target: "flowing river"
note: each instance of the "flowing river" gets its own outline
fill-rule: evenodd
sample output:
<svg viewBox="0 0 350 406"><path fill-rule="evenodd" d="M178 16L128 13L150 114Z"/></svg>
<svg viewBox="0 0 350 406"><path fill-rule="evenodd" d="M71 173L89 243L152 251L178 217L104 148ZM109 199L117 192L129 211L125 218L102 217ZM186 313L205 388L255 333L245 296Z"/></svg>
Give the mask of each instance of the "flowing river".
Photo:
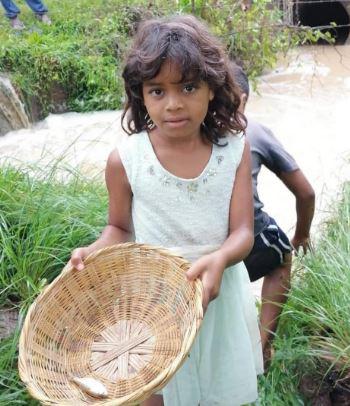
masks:
<svg viewBox="0 0 350 406"><path fill-rule="evenodd" d="M252 91L246 113L272 129L288 150L295 158L315 189L317 197L315 218L312 231L316 236L320 224L329 214L328 209L336 198L343 182L350 179L350 51L350 45L343 46L318 46L298 48L279 60L278 66L272 71L260 77L258 84L258 93ZM90 173L103 170L108 153L120 140L124 136L120 126L120 111L104 111L84 114L72 113L50 116L30 129L14 131L0 138L0 158L15 162L46 162L60 158L67 161L85 173ZM260 197L265 204L265 208L292 237L295 221L295 201L292 195L273 174L263 169L260 178Z"/></svg>

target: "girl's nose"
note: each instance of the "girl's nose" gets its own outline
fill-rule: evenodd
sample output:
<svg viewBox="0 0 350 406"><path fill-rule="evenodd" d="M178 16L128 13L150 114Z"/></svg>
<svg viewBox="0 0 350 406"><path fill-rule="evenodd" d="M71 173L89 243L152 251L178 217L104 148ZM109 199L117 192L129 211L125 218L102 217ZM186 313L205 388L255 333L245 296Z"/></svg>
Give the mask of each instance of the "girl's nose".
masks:
<svg viewBox="0 0 350 406"><path fill-rule="evenodd" d="M167 100L166 109L170 111L175 110L177 110L183 108L183 104L181 98L177 95L168 94Z"/></svg>

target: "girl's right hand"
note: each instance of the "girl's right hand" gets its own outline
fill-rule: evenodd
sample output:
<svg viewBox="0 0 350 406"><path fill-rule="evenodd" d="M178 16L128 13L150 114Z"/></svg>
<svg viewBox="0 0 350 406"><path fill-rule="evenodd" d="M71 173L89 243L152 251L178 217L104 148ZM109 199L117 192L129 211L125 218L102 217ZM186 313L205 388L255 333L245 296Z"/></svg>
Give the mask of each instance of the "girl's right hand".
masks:
<svg viewBox="0 0 350 406"><path fill-rule="evenodd" d="M79 271L83 270L84 268L84 259L88 256L89 252L87 247L81 247L74 250L73 250L70 261L73 267Z"/></svg>
<svg viewBox="0 0 350 406"><path fill-rule="evenodd" d="M227 265L222 254L221 255L220 249L210 254L203 256L193 263L189 270L186 273L188 280L192 281L196 279L197 277L201 279L203 286L203 301L202 303L204 312L206 312L208 306L210 301L214 300L219 294L222 279L224 271Z"/></svg>

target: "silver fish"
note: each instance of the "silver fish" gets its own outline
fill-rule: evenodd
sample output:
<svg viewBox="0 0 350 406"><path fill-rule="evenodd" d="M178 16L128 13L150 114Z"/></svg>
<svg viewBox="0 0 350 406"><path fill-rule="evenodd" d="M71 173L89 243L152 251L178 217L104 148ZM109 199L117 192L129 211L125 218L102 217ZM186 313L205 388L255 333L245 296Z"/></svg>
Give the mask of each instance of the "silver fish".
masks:
<svg viewBox="0 0 350 406"><path fill-rule="evenodd" d="M108 392L105 386L99 381L93 378L89 377L80 378L78 377L73 377L71 380L81 389L88 394L94 397L99 398L105 398L108 396Z"/></svg>

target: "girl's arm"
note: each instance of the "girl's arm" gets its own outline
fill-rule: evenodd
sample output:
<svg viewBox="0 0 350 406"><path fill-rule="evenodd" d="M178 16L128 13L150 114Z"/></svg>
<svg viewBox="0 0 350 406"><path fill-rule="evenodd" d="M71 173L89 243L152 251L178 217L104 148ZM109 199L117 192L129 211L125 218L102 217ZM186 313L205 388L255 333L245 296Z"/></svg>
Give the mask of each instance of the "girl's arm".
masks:
<svg viewBox="0 0 350 406"><path fill-rule="evenodd" d="M230 266L239 262L246 258L252 249L254 242L254 215L252 187L251 164L251 157L249 144L246 140L241 162L236 173L236 177L232 193L230 209L230 232L229 236L219 250L225 260L226 266Z"/></svg>
<svg viewBox="0 0 350 406"><path fill-rule="evenodd" d="M202 257L194 263L188 271L187 276L189 280L193 280L199 276L202 281L204 290L203 297L203 307L206 308L210 301L216 298L219 293L222 277L225 268L241 261L249 254L254 242L253 226L254 222L251 172L250 153L250 148L246 141L241 162L237 170L232 195L230 207L230 217L229 221L230 233L223 245L216 251L211 254Z"/></svg>
<svg viewBox="0 0 350 406"><path fill-rule="evenodd" d="M117 150L114 150L109 156L106 167L105 174L105 179L109 197L109 202L108 223L102 232L100 237L93 243L86 247L77 248L72 253L71 260L72 266L81 271L84 267L83 261L86 256L95 251L101 248L118 243L121 243L129 240L131 233L130 221L131 217L131 208L132 192L124 168Z"/></svg>

